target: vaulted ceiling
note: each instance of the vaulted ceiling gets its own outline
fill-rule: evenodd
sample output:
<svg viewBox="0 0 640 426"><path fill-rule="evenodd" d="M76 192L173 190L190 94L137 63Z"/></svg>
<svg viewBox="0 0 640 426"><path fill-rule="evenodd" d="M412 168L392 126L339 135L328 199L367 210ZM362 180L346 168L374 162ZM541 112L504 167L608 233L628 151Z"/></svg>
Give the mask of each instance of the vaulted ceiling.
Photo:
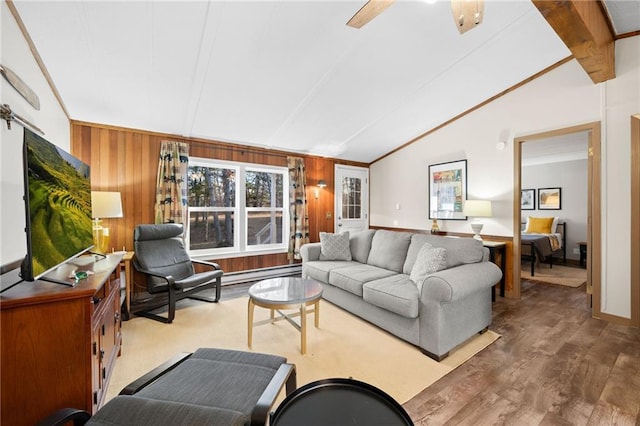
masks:
<svg viewBox="0 0 640 426"><path fill-rule="evenodd" d="M334 157L368 163L573 54L545 17L537 1L486 1L483 23L461 36L455 26L449 2L398 1L360 30L344 25L366 1L48 1L17 1L13 4L43 62L71 119L295 152ZM605 1L617 34L637 31L640 24L639 1Z"/></svg>

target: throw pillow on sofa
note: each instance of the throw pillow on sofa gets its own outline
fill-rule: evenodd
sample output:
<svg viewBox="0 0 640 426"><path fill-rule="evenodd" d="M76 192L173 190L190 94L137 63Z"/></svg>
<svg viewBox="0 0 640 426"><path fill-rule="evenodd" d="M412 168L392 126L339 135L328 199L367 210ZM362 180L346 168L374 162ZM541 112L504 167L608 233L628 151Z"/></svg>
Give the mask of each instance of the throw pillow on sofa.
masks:
<svg viewBox="0 0 640 426"><path fill-rule="evenodd" d="M320 232L321 251L319 258L321 260L343 260L348 261L352 260L350 246L349 231L344 231L346 232L336 234L323 232Z"/></svg>
<svg viewBox="0 0 640 426"><path fill-rule="evenodd" d="M352 258L352 260L362 263L367 263L369 253L371 249L372 241L374 235L376 231L374 230L365 230L361 231L358 231L350 234L350 243Z"/></svg>
<svg viewBox="0 0 640 426"><path fill-rule="evenodd" d="M425 279L428 275L447 268L447 251L443 248L433 247L430 243L425 243L421 248L417 256L416 261L412 269L410 276L411 281L417 284Z"/></svg>

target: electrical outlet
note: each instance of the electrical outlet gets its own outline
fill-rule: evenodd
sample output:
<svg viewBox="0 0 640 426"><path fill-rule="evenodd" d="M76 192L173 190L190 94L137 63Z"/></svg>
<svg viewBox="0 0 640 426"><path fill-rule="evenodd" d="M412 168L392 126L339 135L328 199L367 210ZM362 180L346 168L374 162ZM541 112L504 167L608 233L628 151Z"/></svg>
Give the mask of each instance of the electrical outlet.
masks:
<svg viewBox="0 0 640 426"><path fill-rule="evenodd" d="M574 248L573 250L573 254L578 255L580 254L580 252L579 248Z"/></svg>

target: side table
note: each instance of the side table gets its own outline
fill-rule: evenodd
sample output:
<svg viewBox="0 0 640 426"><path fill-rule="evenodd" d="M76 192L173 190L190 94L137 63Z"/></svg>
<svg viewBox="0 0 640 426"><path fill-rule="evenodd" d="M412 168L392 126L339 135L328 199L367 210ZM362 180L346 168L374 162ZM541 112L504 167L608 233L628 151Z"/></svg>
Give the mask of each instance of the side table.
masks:
<svg viewBox="0 0 640 426"><path fill-rule="evenodd" d="M124 311L122 314L122 320L129 320L131 311L130 312L132 283L133 277L132 262L135 252L131 251L126 251L122 258L122 262L124 266L125 278L125 290Z"/></svg>
<svg viewBox="0 0 640 426"><path fill-rule="evenodd" d="M505 296L505 280L506 258L506 242L488 241L483 241L483 246L489 248L490 257L490 261L499 266L502 272L502 277L500 281L500 296L503 297ZM496 261L496 252L500 251L500 265ZM492 291L492 301L495 301L495 291Z"/></svg>
<svg viewBox="0 0 640 426"><path fill-rule="evenodd" d="M579 248L580 257L579 260L579 264L582 268L586 268L587 250L587 243L585 242L578 242Z"/></svg>

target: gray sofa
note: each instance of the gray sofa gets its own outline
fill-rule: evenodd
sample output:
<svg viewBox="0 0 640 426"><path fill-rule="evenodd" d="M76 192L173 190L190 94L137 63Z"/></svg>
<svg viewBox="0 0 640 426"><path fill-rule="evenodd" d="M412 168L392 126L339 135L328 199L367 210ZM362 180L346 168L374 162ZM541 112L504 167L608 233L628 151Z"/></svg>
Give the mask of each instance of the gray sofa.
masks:
<svg viewBox="0 0 640 426"><path fill-rule="evenodd" d="M449 351L474 335L487 329L491 321L493 286L503 277L500 268L488 261L488 249L479 241L469 238L456 238L426 234L377 230L367 230L352 234L321 234L321 242L306 244L301 248L303 277L314 279L324 284L323 298L418 347L427 355L439 361L448 356Z"/></svg>

